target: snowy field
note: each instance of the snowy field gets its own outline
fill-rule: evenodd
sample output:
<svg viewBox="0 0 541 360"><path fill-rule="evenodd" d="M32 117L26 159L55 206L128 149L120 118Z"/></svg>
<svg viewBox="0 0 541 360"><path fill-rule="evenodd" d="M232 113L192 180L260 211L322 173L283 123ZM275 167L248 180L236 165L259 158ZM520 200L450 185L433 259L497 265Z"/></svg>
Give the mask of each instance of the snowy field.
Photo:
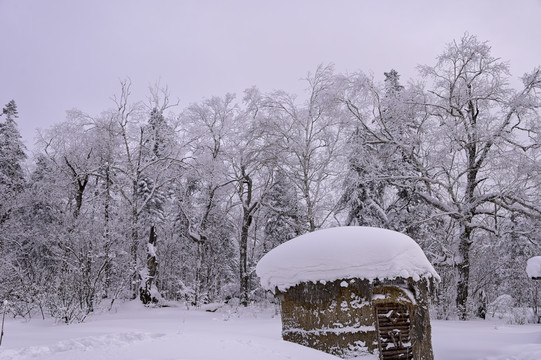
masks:
<svg viewBox="0 0 541 360"><path fill-rule="evenodd" d="M29 322L6 319L4 339L0 348L0 360L36 359L81 360L87 359L142 360L208 360L212 359L259 360L329 360L338 358L302 346L282 341L280 337L281 322L271 309L252 308L238 312L232 309L221 309L213 313L182 308L147 309L135 301L121 306L111 312L92 317L86 323L66 325L36 319ZM520 360L541 360L541 325L509 325L496 321L433 321L433 340L436 360L455 360L476 359L499 360L507 359Z"/></svg>

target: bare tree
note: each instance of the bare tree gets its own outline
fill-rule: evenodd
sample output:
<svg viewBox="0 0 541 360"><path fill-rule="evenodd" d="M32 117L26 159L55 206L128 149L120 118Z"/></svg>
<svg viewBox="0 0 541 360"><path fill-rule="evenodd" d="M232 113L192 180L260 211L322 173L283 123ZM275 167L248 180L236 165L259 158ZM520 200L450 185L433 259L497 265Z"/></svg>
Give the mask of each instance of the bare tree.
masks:
<svg viewBox="0 0 541 360"><path fill-rule="evenodd" d="M156 155L156 133L151 131L144 123L144 115L143 108L140 103L131 104L129 100L131 93L131 82L122 80L120 96L112 98L117 108L112 112L118 127L123 150L122 160L115 163L114 169L117 174L113 180L116 189L126 202L131 220L130 241L130 248L129 252L131 259L130 271L131 275L130 286L133 298L137 298L139 270L138 250L142 242L140 238L141 216L148 208L149 203L156 198L160 190L172 182L177 174L178 167L184 162L180 152L180 147L167 147L161 154ZM162 106L156 107L158 114L168 107L168 100L165 96Z"/></svg>
<svg viewBox="0 0 541 360"><path fill-rule="evenodd" d="M302 196L303 202L305 207L309 231L313 231L325 225L335 209L338 202L338 198L333 198L336 194L332 189L344 168L346 162L343 150L346 134L350 133L349 125L341 112L336 92L336 85L332 66L319 66L313 75L309 74L306 80L308 85L307 98L305 102L301 104L296 103L296 96L281 91L275 92L267 96L264 103L268 118L268 128L273 137L275 153L280 160L276 163L296 186Z"/></svg>
<svg viewBox="0 0 541 360"><path fill-rule="evenodd" d="M188 164L187 172L184 177L177 180L180 195L176 205L179 213L178 229L182 236L189 241L185 248L194 255L190 261L191 267L186 267L186 273L181 276L190 282L191 302L198 306L201 302L213 301L216 294L220 293L223 285L229 281L228 270L234 239L228 215L233 203L231 199L234 195L234 180L229 177L229 148L234 128L234 120L238 113L234 95L227 94L223 97L213 97L191 105L181 115L182 122L186 125L191 139L190 145L192 157Z"/></svg>
<svg viewBox="0 0 541 360"><path fill-rule="evenodd" d="M466 34L460 41L451 43L439 57L436 66L420 66L421 74L430 81L431 88L426 91L420 83L410 89L408 104L417 117L411 125L417 135L408 143L402 142L400 132L388 125L379 105L378 93L365 83L362 88L365 93L372 93L376 103L371 112L383 131L375 132L367 124L366 120L371 114L347 98L346 103L351 113L360 120L376 141L394 144L401 150L414 171L410 174L388 175L384 180L397 181L417 181L425 185L416 194L438 212L437 216L449 217L458 228L458 234L454 241L455 252L452 260L457 272L457 287L456 304L460 318L465 320L469 312L468 303L470 272L470 252L478 232L494 232L495 209L511 211L526 211L527 202L499 180L502 169L501 159L508 158L508 153L529 150L533 144L528 136L518 136L521 132L527 135L532 129L527 120L529 114L539 103L536 93L539 89L541 76L538 70L524 77L524 89L517 93L508 86L509 73L507 64L492 56L488 44L478 41L476 37ZM530 214L538 216L538 209L531 209Z"/></svg>

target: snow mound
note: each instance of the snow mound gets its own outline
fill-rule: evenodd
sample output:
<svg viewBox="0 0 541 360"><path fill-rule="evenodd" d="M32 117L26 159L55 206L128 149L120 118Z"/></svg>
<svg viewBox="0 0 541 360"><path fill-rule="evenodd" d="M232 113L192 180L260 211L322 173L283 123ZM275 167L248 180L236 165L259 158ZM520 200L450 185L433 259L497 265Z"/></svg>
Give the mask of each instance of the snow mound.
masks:
<svg viewBox="0 0 541 360"><path fill-rule="evenodd" d="M317 282L334 281L339 279L356 278L372 280L377 279L412 278L416 281L423 277L441 280L417 243L408 236L394 231L378 228L353 226L331 228L317 231L297 237L273 249L262 258L257 265L256 271L261 280L262 287L273 292L277 289L283 291L302 282Z"/></svg>
<svg viewBox="0 0 541 360"><path fill-rule="evenodd" d="M541 278L541 256L537 256L530 258L527 262L526 271L529 277L532 278Z"/></svg>

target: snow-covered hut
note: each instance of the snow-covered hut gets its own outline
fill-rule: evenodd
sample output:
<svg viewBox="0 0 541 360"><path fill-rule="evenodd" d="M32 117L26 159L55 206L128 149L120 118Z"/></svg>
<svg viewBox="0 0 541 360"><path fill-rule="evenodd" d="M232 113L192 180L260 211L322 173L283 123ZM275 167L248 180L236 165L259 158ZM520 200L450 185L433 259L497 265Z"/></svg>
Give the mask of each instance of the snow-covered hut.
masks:
<svg viewBox="0 0 541 360"><path fill-rule="evenodd" d="M527 272L529 278L533 280L541 280L541 256L535 256L527 260L526 272ZM538 304L538 291L539 285L536 284L535 288L534 305L534 314L537 319L537 323L541 323L541 319L540 310Z"/></svg>
<svg viewBox="0 0 541 360"><path fill-rule="evenodd" d="M527 262L526 271L529 277L534 280L541 280L541 256L536 256L527 260Z"/></svg>
<svg viewBox="0 0 541 360"><path fill-rule="evenodd" d="M259 261L256 270L264 288L274 293L281 300L282 314L282 337L286 340L314 348L345 358L372 354L373 358L432 360L431 330L428 305L428 293L434 281L439 281L439 277L419 246L409 236L389 230L366 227L337 227L306 234L293 239L273 249Z"/></svg>

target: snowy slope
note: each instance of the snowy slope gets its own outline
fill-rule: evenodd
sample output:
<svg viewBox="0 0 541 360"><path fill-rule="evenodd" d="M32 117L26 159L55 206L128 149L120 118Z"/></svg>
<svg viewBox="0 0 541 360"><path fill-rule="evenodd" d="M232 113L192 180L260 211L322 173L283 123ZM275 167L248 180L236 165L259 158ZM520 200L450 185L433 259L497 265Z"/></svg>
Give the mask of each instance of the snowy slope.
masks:
<svg viewBox="0 0 541 360"><path fill-rule="evenodd" d="M10 319L6 322L4 339L0 351L0 360L26 360L30 359L57 360L110 360L216 360L220 359L249 360L329 360L338 358L299 345L282 341L280 337L281 326L279 317L274 316L273 309L260 310L252 309L238 313L233 309L222 309L215 313L177 308L147 309L135 301L121 306L116 312L102 314L94 317L84 324L63 325L37 319L27 322ZM541 359L541 325L510 326L494 321L433 321L433 339L436 360L536 360Z"/></svg>

